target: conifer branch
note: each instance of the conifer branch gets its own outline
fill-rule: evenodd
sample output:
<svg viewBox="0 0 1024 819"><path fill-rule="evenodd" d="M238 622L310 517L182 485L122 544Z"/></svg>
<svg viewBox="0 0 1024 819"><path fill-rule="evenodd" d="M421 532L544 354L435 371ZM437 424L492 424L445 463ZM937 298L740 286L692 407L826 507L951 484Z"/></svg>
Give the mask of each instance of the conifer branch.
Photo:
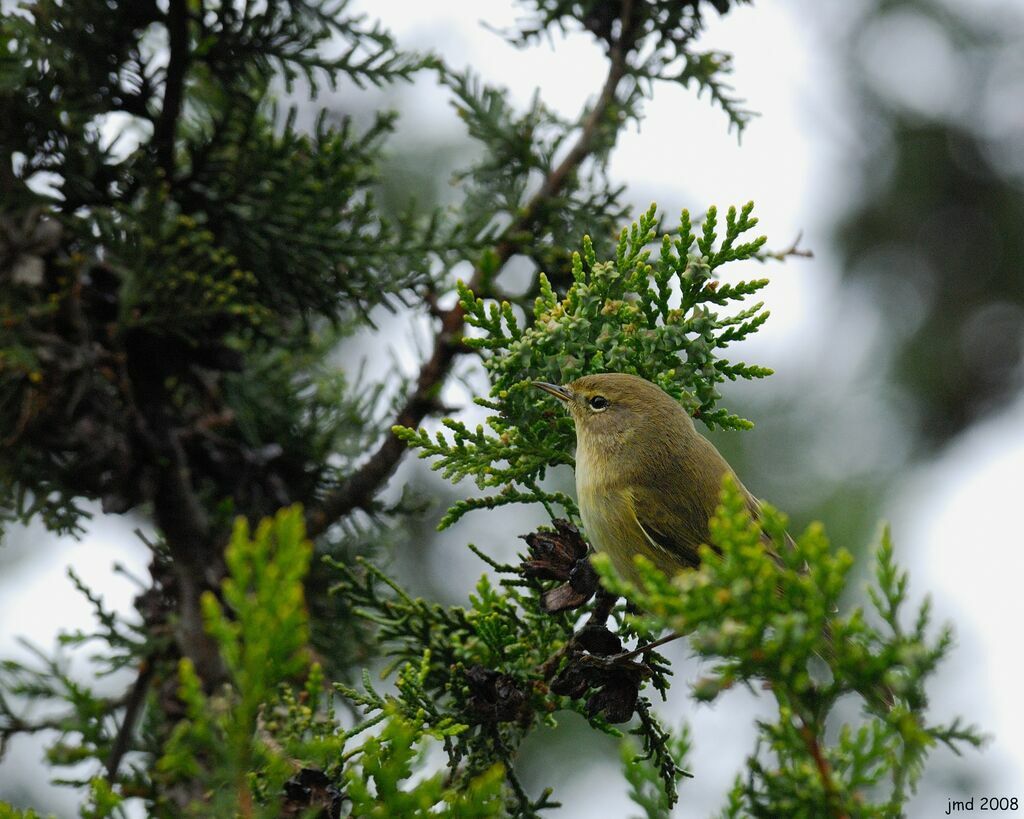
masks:
<svg viewBox="0 0 1024 819"><path fill-rule="evenodd" d="M185 80L190 59L188 6L186 0L169 0L166 22L169 44L169 58L165 75L165 83L162 107L154 126L153 144L159 164L169 181L173 175L174 163L175 135L183 101Z"/></svg>
<svg viewBox="0 0 1024 819"><path fill-rule="evenodd" d="M421 366L415 388L399 411L376 452L334 492L307 513L307 527L311 538L317 537L338 521L357 509L369 510L376 495L395 469L406 449L406 445L394 431L394 427L415 428L438 407L437 397L456 356L467 349L460 343L467 313L460 300L449 310L434 311L441 323L434 337L431 355ZM628 26L632 3L627 0L623 8L623 35L611 50L609 70L597 101L583 122L579 136L564 158L548 175L523 210L519 218L506 228L494 249L495 270L500 271L523 244L522 235L532 236L530 231L547 208L561 193L570 177L594 152L600 127L615 103L617 89L626 73L626 53L632 41ZM466 286L476 293L485 283L485 270L478 264Z"/></svg>
<svg viewBox="0 0 1024 819"><path fill-rule="evenodd" d="M124 714L108 756L105 767L106 779L112 784L116 781L121 761L130 748L132 736L139 717L146 701L146 695L153 677L155 665L150 659L144 659L134 682L127 693Z"/></svg>
<svg viewBox="0 0 1024 819"><path fill-rule="evenodd" d="M194 490L189 463L179 436L165 410L167 399L162 368L154 368L147 355L148 345L143 342L129 347L127 370L137 402L134 408L136 424L143 448L148 450L157 467L156 484L152 498L154 514L172 556L176 580L179 619L177 641L182 656L190 658L207 684L214 685L221 678L223 671L217 650L203 627L200 598L208 583L207 571L213 553L209 518Z"/></svg>
<svg viewBox="0 0 1024 819"><path fill-rule="evenodd" d="M4 717L0 727L0 759L2 759L6 751L9 740L19 735L30 735L50 731L61 731L65 725L73 719L73 714L63 714L37 720L24 719L15 715L4 700L0 699L0 716Z"/></svg>
<svg viewBox="0 0 1024 819"><path fill-rule="evenodd" d="M830 766L825 756L817 735L807 723L802 723L798 731L807 748L814 762L829 807L834 819L848 819L847 815L840 806L840 797L835 785Z"/></svg>

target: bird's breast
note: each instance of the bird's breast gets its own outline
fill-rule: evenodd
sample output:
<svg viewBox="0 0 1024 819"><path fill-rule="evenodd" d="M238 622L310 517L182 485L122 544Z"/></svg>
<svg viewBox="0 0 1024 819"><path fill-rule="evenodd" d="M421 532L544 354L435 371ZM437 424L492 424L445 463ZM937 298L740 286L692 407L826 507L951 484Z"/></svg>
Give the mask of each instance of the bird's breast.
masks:
<svg viewBox="0 0 1024 819"><path fill-rule="evenodd" d="M606 457L594 458L597 453L582 444L577 450L576 463L576 486L581 518L589 541L596 550L608 554L617 572L625 579L640 582L633 559L640 553L668 575L675 574L684 564L664 548L657 545L644 531L638 519L634 494L628 475L615 468L617 461Z"/></svg>
<svg viewBox="0 0 1024 819"><path fill-rule="evenodd" d="M635 554L644 554L651 558L650 547L639 526L633 508L633 503L629 488L609 475L589 469L585 459L580 459L578 452L576 478L577 494L582 521L589 541L596 550L608 554L617 572L626 579L637 580L633 560Z"/></svg>

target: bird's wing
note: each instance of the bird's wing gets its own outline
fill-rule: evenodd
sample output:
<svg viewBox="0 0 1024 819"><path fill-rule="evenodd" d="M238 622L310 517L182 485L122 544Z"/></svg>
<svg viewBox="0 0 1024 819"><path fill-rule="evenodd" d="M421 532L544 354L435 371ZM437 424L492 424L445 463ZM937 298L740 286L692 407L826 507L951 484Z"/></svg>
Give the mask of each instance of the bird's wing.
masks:
<svg viewBox="0 0 1024 819"><path fill-rule="evenodd" d="M706 524L717 506L718 496L692 499L694 503L701 504L701 509L688 506L677 498L671 498L664 490L635 485L631 490L633 511L640 529L655 550L665 553L679 566L696 568L700 564L699 545L710 541L710 533ZM740 488L746 497L748 509L755 520L761 517L760 502L740 484ZM775 561L781 561L769 536L765 533L763 540L766 549ZM786 533L786 545L790 548L794 547L791 537Z"/></svg>
<svg viewBox="0 0 1024 819"><path fill-rule="evenodd" d="M666 553L672 562L680 568L696 568L700 562L698 546L709 538L705 527L702 531L692 521L707 521L707 513L684 508L670 499L664 492L643 486L635 486L630 489L633 512L639 527L656 551Z"/></svg>

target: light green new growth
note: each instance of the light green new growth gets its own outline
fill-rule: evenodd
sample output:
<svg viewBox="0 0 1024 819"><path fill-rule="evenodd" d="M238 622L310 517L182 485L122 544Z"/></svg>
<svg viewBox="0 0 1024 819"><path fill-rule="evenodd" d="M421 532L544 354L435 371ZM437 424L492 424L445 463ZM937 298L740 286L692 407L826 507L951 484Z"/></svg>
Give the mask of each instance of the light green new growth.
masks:
<svg viewBox="0 0 1024 819"><path fill-rule="evenodd" d="M785 517L765 503L761 520L752 520L747 504L733 481L727 478L719 508L711 522L711 545L702 547L700 568L668 578L640 555L636 559L643 581L639 588L620 579L602 555L592 560L607 587L627 596L644 613L634 616L644 630L670 630L688 633L696 653L716 663L712 674L694 683L694 697L713 702L734 686L746 684L769 690L779 708L774 722L761 721L758 747L748 759L746 776L738 778L725 816L833 816L882 817L900 816L918 781L928 752L939 743L959 754L965 746L977 746L983 741L977 730L956 719L945 725L927 721L925 686L953 644L948 626L931 638L929 602L922 603L908 630L901 620L907 597L907 575L896 568L887 530L876 554L875 578L868 592L875 612L855 608L845 615L837 612L854 560L847 550L832 548L820 524L813 524L788 548ZM863 710L857 722L844 722L835 741L826 742L825 725L839 700L849 694L860 695ZM761 533L767 533L781 561L774 559L765 548Z"/></svg>
<svg viewBox="0 0 1024 819"><path fill-rule="evenodd" d="M466 336L464 344L482 351L491 382L490 398L476 398L476 403L495 413L475 429L456 419L443 420L447 433L395 427L396 433L453 483L471 476L481 489L496 490L493 494L456 503L439 524L443 529L469 511L514 503L542 502L550 511L557 505L574 517L577 510L571 498L539 487L549 465L571 464L575 437L571 420L553 408L551 402L530 386L532 380L566 383L584 374L611 371L635 373L659 384L709 427L748 428L752 423L718 406L718 385L727 380L759 378L771 374L768 368L727 361L720 352L758 329L769 317L761 302L742 307L737 303L766 286L766 278L721 285L715 277L716 270L729 262L756 258L767 239L739 240L756 226L752 202L739 209L729 208L722 233L716 207L710 207L697 234L687 210L682 211L679 227L656 242L661 223L654 205L620 236L613 261L598 261L589 237L584 237L582 252L572 254L573 283L563 299L558 297L542 273L531 320L524 321L509 302L484 301L460 283L459 292L468 323L480 333Z"/></svg>
<svg viewBox="0 0 1024 819"><path fill-rule="evenodd" d="M428 740L444 740L467 727L449 722L439 727L413 708L405 715L398 706L412 701L415 689L422 689L426 665L399 680L400 698L384 702L377 719L343 731L321 669L308 655L308 621L302 589L311 553L300 507L292 507L261 523L251 537L245 520L238 519L226 555L229 573L221 588L223 603L210 593L203 601L207 630L214 638L226 667L228 681L213 694L207 694L191 663L182 659L179 668L179 696L188 711L166 744L156 769L165 787L196 787L195 815L280 816L283 782L299 771L294 761L299 759L342 780L344 797L359 817L427 817L441 807L467 817L494 816L501 803L505 769L498 763L452 787L441 773L410 784L408 780L422 767L422 752ZM381 733L367 737L366 728L383 722Z"/></svg>
<svg viewBox="0 0 1024 819"><path fill-rule="evenodd" d="M207 695L192 663L187 658L179 662L179 696L189 715L176 725L157 767L169 784L205 777L222 811L247 804L251 810L252 793L251 772L256 762L276 780L278 788L289 773L283 758L258 730L261 714L277 697L279 687L309 673L308 622L302 584L309 565L311 545L306 539L301 507L292 507L261 523L251 538L247 523L239 517L225 555L229 573L221 587L223 603L209 591L202 600L206 630L217 643L230 685L215 695ZM218 761L205 771L200 759ZM210 807L199 801L195 808L200 813Z"/></svg>

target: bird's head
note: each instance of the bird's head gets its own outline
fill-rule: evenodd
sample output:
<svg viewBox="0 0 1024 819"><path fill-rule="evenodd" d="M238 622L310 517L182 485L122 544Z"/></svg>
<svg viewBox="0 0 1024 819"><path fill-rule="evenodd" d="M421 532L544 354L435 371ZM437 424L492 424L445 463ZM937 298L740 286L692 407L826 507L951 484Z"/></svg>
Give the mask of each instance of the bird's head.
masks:
<svg viewBox="0 0 1024 819"><path fill-rule="evenodd" d="M542 382L533 382L535 386L563 401L575 422L578 438L590 435L632 437L638 432L649 432L657 436L658 432L669 419L677 423L682 415L692 427L692 422L679 404L658 386L638 376L621 373L605 373L584 376L563 386Z"/></svg>

